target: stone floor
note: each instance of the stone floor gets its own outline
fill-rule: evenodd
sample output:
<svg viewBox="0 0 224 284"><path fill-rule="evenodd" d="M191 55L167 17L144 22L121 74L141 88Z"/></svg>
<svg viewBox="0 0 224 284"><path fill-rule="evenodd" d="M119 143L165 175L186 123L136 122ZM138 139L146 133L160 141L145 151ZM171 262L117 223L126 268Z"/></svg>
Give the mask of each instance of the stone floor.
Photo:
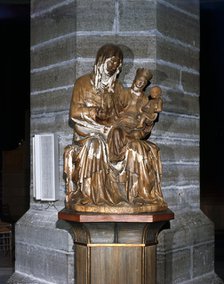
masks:
<svg viewBox="0 0 224 284"><path fill-rule="evenodd" d="M216 231L215 238L215 271L218 276L224 281L224 231Z"/></svg>
<svg viewBox="0 0 224 284"><path fill-rule="evenodd" d="M9 254L3 255L0 251L0 283L2 284L6 284L7 282L7 281L14 271L14 262Z"/></svg>
<svg viewBox="0 0 224 284"><path fill-rule="evenodd" d="M218 276L224 281L224 231L218 231L220 232L216 232L215 255L215 271ZM14 271L14 261L11 259L14 257L10 257L9 254L4 255L0 253L0 284L7 284L7 281L13 273ZM28 283L31 284L33 283Z"/></svg>

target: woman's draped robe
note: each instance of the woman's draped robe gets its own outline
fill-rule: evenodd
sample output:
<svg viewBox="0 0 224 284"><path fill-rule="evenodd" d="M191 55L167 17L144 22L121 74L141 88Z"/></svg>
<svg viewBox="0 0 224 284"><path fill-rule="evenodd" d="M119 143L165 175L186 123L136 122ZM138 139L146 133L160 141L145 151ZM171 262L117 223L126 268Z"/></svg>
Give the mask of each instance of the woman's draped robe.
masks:
<svg viewBox="0 0 224 284"><path fill-rule="evenodd" d="M84 206L114 206L133 207L154 204L154 209L160 210L166 208L166 204L163 198L161 190L161 166L159 149L155 144L142 140L152 129L152 123L143 130L139 130L132 133L132 135L126 135L125 129L119 128L116 123L117 116L125 107L128 103L130 96L128 92L123 90L122 86L117 82L115 86L115 92L97 92L94 88L91 82L91 74L82 77L77 80L74 87L70 111L70 115L75 123L75 128L76 137L72 148L65 153L65 159L71 161L71 152L72 154L72 165L66 168L65 173L72 166L73 168L70 178L74 184L74 188L67 189L67 206L73 208L73 204L80 204ZM102 108L106 111L107 115L105 119L92 118L91 111L94 108ZM118 155L115 160L111 160L109 155L111 144L117 148ZM118 143L111 143L112 140L116 142ZM118 128L119 135L116 134Z"/></svg>

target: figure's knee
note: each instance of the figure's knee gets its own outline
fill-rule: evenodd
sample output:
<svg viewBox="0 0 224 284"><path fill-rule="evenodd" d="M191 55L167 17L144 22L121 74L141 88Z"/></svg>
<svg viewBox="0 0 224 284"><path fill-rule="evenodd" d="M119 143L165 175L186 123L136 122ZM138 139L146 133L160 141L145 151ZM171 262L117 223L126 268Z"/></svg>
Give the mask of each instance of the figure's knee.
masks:
<svg viewBox="0 0 224 284"><path fill-rule="evenodd" d="M100 140L96 137L90 137L87 142L87 145L90 147L96 148L100 146Z"/></svg>
<svg viewBox="0 0 224 284"><path fill-rule="evenodd" d="M93 156L97 156L102 152L103 144L103 143L99 138L95 137L90 137L86 143L85 146L85 150L89 153L88 155L89 157Z"/></svg>
<svg viewBox="0 0 224 284"><path fill-rule="evenodd" d="M160 148L155 144L149 141L148 140L148 144L151 150L157 153L160 151Z"/></svg>
<svg viewBox="0 0 224 284"><path fill-rule="evenodd" d="M127 149L129 153L130 152L135 153L135 155L138 155L141 160L140 156L141 157L147 157L148 154L147 154L150 150L150 146L145 142L147 141L138 140L134 140L130 142L129 141Z"/></svg>
<svg viewBox="0 0 224 284"><path fill-rule="evenodd" d="M123 132L122 128L118 126L117 126L113 129L113 133L120 134Z"/></svg>
<svg viewBox="0 0 224 284"><path fill-rule="evenodd" d="M110 131L108 136L108 140L114 139L112 140L117 140L117 138L119 138L123 135L123 131L122 128L121 128L119 126L113 127Z"/></svg>
<svg viewBox="0 0 224 284"><path fill-rule="evenodd" d="M134 151L138 151L140 146L140 142L137 140L132 140L134 141L130 141L128 144L128 148Z"/></svg>

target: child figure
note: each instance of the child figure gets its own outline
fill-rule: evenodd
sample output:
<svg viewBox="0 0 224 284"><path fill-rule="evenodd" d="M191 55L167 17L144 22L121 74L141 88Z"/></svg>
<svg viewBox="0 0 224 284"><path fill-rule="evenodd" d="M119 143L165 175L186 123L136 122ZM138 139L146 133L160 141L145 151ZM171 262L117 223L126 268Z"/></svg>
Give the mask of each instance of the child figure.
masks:
<svg viewBox="0 0 224 284"><path fill-rule="evenodd" d="M139 68L136 73L136 75L131 87L131 88L125 90L122 97L123 101L123 109L117 114L117 118L113 127L112 127L108 136L109 156L110 161L115 163L124 159L125 149L128 141L135 139L140 139L144 138L146 134L150 132L154 124L154 122L158 114L162 109L161 89L156 86L150 89L150 97L148 97L144 94L144 90L147 85L152 77L150 70L143 68Z"/></svg>
<svg viewBox="0 0 224 284"><path fill-rule="evenodd" d="M161 96L162 92L161 88L157 86L155 86L151 88L149 94L149 99L148 103L139 110L140 114L139 113L139 118L140 120L138 125L137 128L140 129L143 127L144 127L144 123L148 124L150 122L154 122L156 119L158 115L158 113L162 111L163 103Z"/></svg>
<svg viewBox="0 0 224 284"><path fill-rule="evenodd" d="M142 127L138 124L141 122L142 115L144 112L143 108L150 102L144 93L144 90L152 76L150 70L144 68L140 68L136 70L136 75L133 81L131 88L126 89L124 94L123 94L125 102L125 106L122 111L118 113L118 117L117 121L116 121L119 126L125 128L125 131L130 132L131 132L135 129L138 129Z"/></svg>
<svg viewBox="0 0 224 284"><path fill-rule="evenodd" d="M149 97L146 97L144 93L144 89L148 83L151 78L152 78L151 73L148 69L143 68L139 68L136 73L135 78L130 89L127 90L128 94L128 101L126 106L123 111L118 114L118 118L117 123L120 127L124 127L126 132L130 133L134 130L144 129L145 125L154 122L158 115L158 113L162 111L162 101L161 94L162 92L160 87L156 86L152 87L149 93Z"/></svg>

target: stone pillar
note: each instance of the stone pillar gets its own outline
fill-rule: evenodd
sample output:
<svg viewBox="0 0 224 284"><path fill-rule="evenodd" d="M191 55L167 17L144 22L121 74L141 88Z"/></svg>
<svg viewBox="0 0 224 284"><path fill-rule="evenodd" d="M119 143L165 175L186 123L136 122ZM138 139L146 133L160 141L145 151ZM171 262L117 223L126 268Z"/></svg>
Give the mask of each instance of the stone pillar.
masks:
<svg viewBox="0 0 224 284"><path fill-rule="evenodd" d="M32 192L33 188L31 171L31 196L30 209L19 221L16 226L16 271L9 283L74 283L74 264L72 244L72 238L69 232L71 228L63 221L57 222L57 210L64 208L64 182L62 178L63 156L63 148L72 142L72 130L68 124L68 112L73 84L76 78L92 69L96 52L101 45L110 42L120 45L124 53L124 66L120 79L125 86L129 86L138 67L146 67L151 69L154 75L152 83L160 85L163 91L164 109L160 116L160 122L155 128L151 138L161 149L163 168L163 192L170 209L175 212L175 219L171 223L171 228L162 232L159 237L159 243L157 251L158 283L216 283L216 276L214 272L214 230L213 225L200 210L199 157L199 14L199 0L140 0L136 1L118 0L31 0L31 135L46 132L53 132L59 136L60 150L59 159L60 187L56 189L59 193L60 198L53 206L33 200Z"/></svg>

